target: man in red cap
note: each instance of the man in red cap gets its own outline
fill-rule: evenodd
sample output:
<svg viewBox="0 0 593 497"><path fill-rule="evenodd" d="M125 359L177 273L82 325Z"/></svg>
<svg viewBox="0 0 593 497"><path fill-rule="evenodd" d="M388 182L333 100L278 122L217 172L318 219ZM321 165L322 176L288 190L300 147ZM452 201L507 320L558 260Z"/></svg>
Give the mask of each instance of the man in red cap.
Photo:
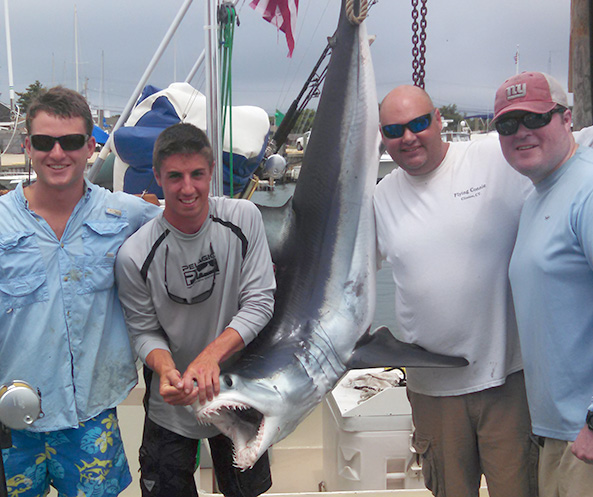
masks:
<svg viewBox="0 0 593 497"><path fill-rule="evenodd" d="M571 116L566 95L559 83L548 75L537 72L525 72L506 80L496 93L495 108L495 124L504 156L513 168L530 179L536 188L524 204L509 272L516 310L533 432L541 438L539 484L541 497L562 497L590 495L593 487L593 271L593 150L576 144L571 131Z"/></svg>

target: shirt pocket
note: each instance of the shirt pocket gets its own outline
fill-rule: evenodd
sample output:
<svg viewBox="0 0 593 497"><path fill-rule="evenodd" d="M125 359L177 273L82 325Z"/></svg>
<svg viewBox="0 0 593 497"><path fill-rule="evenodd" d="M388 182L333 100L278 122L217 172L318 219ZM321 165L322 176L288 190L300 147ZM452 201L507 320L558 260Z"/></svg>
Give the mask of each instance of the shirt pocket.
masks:
<svg viewBox="0 0 593 497"><path fill-rule="evenodd" d="M114 285L114 263L117 252L127 237L128 221L123 220L95 221L85 221L84 226L83 242L85 255L76 257L75 265L81 277L77 289L77 294L87 294L111 289Z"/></svg>
<svg viewBox="0 0 593 497"><path fill-rule="evenodd" d="M33 232L18 232L0 235L0 257L2 261L0 268L0 309L4 312L10 309L23 307L30 304L49 300L49 294L46 271L41 252Z"/></svg>

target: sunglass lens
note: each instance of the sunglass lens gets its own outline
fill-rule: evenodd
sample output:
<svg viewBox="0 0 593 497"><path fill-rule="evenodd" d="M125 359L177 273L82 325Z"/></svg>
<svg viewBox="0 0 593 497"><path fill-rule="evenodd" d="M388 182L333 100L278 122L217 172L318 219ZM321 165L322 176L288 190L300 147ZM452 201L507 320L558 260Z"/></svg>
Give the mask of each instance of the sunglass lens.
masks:
<svg viewBox="0 0 593 497"><path fill-rule="evenodd" d="M30 136L32 147L39 151L48 152L52 150L56 141L59 142L61 148L65 151L73 151L81 149L87 141L87 136L83 134L72 134L59 137L55 137L47 135L34 135Z"/></svg>
<svg viewBox="0 0 593 497"><path fill-rule="evenodd" d="M31 135L31 143L33 147L37 150L45 152L49 151L53 148L55 141L53 137L46 135Z"/></svg>
<svg viewBox="0 0 593 497"><path fill-rule="evenodd" d="M549 111L548 113L541 114L533 113L529 113L524 116L522 121L525 126L530 129L535 129L543 127L550 123L552 115Z"/></svg>
<svg viewBox="0 0 593 497"><path fill-rule="evenodd" d="M498 133L503 136L509 136L515 133L518 129L518 120L515 118L509 118L497 121L495 125Z"/></svg>
<svg viewBox="0 0 593 497"><path fill-rule="evenodd" d="M408 128L414 133L418 133L427 129L431 122L431 114L426 114L428 115L421 116L413 120L408 123Z"/></svg>
<svg viewBox="0 0 593 497"><path fill-rule="evenodd" d="M59 138L59 142L62 149L66 151L71 151L78 150L83 147L86 141L86 136L81 134L73 134L69 135L66 135Z"/></svg>
<svg viewBox="0 0 593 497"><path fill-rule="evenodd" d="M401 124L392 124L390 125L386 125L382 127L383 132L384 136L389 139L393 139L402 137L404 133L405 126Z"/></svg>

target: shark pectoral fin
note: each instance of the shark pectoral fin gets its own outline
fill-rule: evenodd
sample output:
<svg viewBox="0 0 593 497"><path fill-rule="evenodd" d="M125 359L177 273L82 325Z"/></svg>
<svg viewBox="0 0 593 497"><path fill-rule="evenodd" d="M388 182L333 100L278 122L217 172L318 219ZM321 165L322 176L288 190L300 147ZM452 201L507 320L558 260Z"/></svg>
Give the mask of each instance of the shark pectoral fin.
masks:
<svg viewBox="0 0 593 497"><path fill-rule="evenodd" d="M355 369L375 367L385 367L389 366L396 367L460 367L468 365L468 361L464 358L431 353L419 346L399 341L386 326L378 327L373 333L366 332L358 341L346 366L350 369Z"/></svg>

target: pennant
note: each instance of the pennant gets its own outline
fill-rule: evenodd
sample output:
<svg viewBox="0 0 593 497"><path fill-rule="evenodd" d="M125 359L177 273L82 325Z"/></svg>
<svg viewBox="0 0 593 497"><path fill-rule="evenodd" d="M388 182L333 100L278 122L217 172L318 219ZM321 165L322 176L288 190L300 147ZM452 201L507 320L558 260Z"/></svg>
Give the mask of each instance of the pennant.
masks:
<svg viewBox="0 0 593 497"><path fill-rule="evenodd" d="M289 52L289 57L291 57L295 46L294 35L296 28L296 21L298 9L298 0L252 0L250 6L266 20L275 26L281 31L285 33L287 43Z"/></svg>

